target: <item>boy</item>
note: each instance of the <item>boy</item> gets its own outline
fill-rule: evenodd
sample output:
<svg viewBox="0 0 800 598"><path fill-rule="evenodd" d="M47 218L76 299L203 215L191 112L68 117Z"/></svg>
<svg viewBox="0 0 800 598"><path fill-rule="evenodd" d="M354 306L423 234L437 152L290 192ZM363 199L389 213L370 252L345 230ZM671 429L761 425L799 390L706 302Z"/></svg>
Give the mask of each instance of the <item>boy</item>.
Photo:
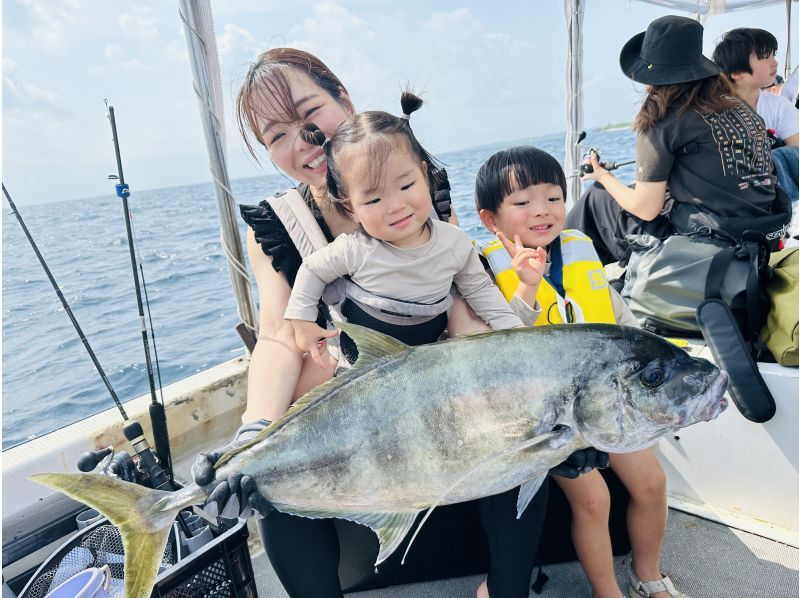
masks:
<svg viewBox="0 0 800 598"><path fill-rule="evenodd" d="M736 94L745 101L763 118L768 129L772 129L778 138L787 145L798 146L799 135L798 114L797 109L784 97L764 91L775 83L777 72L777 63L775 56L777 49L777 39L766 30L751 28L737 28L726 33L716 47L713 54L713 60L726 74L732 82Z"/></svg>
<svg viewBox="0 0 800 598"><path fill-rule="evenodd" d="M564 230L566 182L564 173L558 162L546 152L529 145L497 152L482 165L476 178L476 208L485 227L500 240L479 247L494 274L496 282L518 316L528 325L592 322L601 322L639 327L638 323L618 293L609 286L601 263L589 238L576 230ZM633 557L625 562L630 596L686 598L659 569L660 550L665 532L667 513L665 474L653 451L648 448L633 453L609 455L609 463L631 496L627 517ZM575 479L554 478L566 495L572 510L572 535L575 548L595 596L618 598L622 593L615 577L608 523L610 504L609 491L601 475L594 470ZM480 587L478 597L487 596Z"/></svg>

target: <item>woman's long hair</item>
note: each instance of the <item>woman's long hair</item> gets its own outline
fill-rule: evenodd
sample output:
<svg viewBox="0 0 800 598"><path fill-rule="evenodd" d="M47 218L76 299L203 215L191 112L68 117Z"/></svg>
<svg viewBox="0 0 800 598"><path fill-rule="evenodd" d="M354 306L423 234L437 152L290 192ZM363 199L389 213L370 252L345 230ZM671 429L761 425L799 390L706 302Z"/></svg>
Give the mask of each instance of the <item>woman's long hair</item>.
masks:
<svg viewBox="0 0 800 598"><path fill-rule="evenodd" d="M741 102L735 95L731 86L725 76L720 74L690 82L670 85L653 85L647 87L647 94L633 124L633 130L640 133L650 128L660 121L670 112L674 112L679 115L691 110L705 114L724 111L734 107Z"/></svg>

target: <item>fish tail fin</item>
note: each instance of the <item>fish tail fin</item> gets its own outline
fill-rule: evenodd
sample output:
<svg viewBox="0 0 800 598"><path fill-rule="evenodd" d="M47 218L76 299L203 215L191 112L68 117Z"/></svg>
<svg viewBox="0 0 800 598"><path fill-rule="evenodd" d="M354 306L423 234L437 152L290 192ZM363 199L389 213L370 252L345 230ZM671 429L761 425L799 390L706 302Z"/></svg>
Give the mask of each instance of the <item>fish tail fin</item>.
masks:
<svg viewBox="0 0 800 598"><path fill-rule="evenodd" d="M43 473L30 476L31 480L59 491L96 509L108 518L120 531L125 551L125 597L136 598L150 595L172 524L180 509L186 506L179 501L163 499L178 498L172 493L150 489L103 475L82 473L74 474Z"/></svg>

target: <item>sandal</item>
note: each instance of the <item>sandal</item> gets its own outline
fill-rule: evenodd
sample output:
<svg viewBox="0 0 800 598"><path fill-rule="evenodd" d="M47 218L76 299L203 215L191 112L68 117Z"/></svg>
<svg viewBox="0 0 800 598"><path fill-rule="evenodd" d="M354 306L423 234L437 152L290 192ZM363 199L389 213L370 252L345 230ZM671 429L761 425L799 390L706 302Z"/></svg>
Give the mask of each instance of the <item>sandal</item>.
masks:
<svg viewBox="0 0 800 598"><path fill-rule="evenodd" d="M667 592L671 598L688 598L688 596L676 589L672 581L668 576L664 576L660 580L641 582L633 570L632 557L625 560L625 568L628 576L631 596L645 598L649 598L652 594L660 592Z"/></svg>

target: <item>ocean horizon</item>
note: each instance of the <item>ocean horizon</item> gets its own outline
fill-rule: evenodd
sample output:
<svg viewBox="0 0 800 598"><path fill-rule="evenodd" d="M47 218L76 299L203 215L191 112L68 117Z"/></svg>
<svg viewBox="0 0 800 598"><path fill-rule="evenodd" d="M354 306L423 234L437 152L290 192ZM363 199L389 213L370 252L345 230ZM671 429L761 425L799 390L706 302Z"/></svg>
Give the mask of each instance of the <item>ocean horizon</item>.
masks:
<svg viewBox="0 0 800 598"><path fill-rule="evenodd" d="M132 191L129 200L135 237L149 297L162 383L168 384L245 353L235 328L238 319L226 261L221 249L215 194L211 182ZM3 365L2 446L4 450L113 406L113 402L8 205L3 217ZM112 194L17 206L19 211L121 402L125 402L149 392L123 214L119 200ZM476 239L489 239L474 210L473 191L476 170L494 151L520 144L533 144L549 152L563 163L563 133L483 145L437 155L447 169L452 187L451 196L463 230ZM586 143L598 148L605 159L619 161L634 158L634 136L628 127L610 127L589 132ZM237 204L253 204L293 184L281 174L233 179L231 188ZM618 171L623 180L633 180L633 165ZM244 239L247 225L239 219L239 231Z"/></svg>

